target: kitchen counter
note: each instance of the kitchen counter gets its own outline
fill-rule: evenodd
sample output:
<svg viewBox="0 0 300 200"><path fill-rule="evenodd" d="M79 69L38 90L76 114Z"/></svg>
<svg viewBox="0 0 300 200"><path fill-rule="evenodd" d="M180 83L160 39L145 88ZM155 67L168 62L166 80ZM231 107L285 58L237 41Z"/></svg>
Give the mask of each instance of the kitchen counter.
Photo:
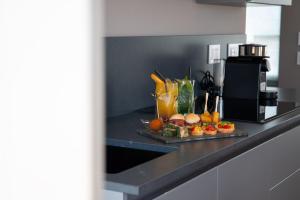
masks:
<svg viewBox="0 0 300 200"><path fill-rule="evenodd" d="M151 119L154 115L143 111L138 111L125 115L107 119L107 136L106 143L110 145L165 152L169 152L162 156L125 171L115 174L107 174L106 179L106 189L123 193L128 194L128 199L146 199L155 197L191 179L196 176L205 172L223 163L228 160L241 154L277 136L294 127L300 125L300 108L298 108L290 113L278 118L264 124L239 122L235 122L237 127L248 132L248 137L223 139L191 142L170 145L139 135L136 130L143 127L139 119ZM296 101L296 92L293 90L279 90L280 100Z"/></svg>

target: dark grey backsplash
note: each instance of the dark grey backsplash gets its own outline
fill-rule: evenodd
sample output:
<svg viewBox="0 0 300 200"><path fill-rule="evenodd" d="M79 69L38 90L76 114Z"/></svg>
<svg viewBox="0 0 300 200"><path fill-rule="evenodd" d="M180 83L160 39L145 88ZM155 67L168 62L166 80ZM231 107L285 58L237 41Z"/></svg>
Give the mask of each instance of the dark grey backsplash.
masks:
<svg viewBox="0 0 300 200"><path fill-rule="evenodd" d="M172 78L184 78L188 73L188 67L192 66L193 78L199 80L202 76L200 71L212 70L212 65L207 65L207 56L208 44L221 44L221 57L226 59L227 51L227 43L243 43L247 40L245 35L200 35L198 36L153 36L131 37L106 37L106 102L107 116L110 117L128 113L141 108L149 107L154 105L154 98L150 95L154 90L154 84L150 77L151 72L157 69L166 76Z"/></svg>

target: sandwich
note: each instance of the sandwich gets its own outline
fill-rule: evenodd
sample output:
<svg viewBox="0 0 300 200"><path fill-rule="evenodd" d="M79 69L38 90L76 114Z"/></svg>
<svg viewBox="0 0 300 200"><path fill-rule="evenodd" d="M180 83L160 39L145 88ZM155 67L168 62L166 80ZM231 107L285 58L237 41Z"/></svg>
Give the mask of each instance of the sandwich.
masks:
<svg viewBox="0 0 300 200"><path fill-rule="evenodd" d="M179 126L181 126L181 127L185 125L185 117L181 114L176 114L172 115L169 119L169 122L172 124Z"/></svg>
<svg viewBox="0 0 300 200"><path fill-rule="evenodd" d="M185 115L185 121L189 130L190 134L190 135L195 136L201 136L203 135L203 131L201 127L200 119L199 115L192 113Z"/></svg>

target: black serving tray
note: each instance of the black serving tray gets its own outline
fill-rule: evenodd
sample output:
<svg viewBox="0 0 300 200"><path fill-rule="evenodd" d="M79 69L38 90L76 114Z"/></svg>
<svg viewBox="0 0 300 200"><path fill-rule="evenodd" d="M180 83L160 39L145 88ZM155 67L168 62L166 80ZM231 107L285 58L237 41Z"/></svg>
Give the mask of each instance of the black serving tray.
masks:
<svg viewBox="0 0 300 200"><path fill-rule="evenodd" d="M244 131L239 129L235 129L235 130L233 133L229 134L224 134L218 133L215 135L214 136L208 135L203 134L202 136L190 136L182 138L174 137L170 137L162 136L162 132L155 132L147 128L143 129L140 129L136 131L141 135L146 136L159 141L163 142L167 144L178 143L194 141L199 141L216 139L220 139L238 137L244 137L248 136L248 133Z"/></svg>

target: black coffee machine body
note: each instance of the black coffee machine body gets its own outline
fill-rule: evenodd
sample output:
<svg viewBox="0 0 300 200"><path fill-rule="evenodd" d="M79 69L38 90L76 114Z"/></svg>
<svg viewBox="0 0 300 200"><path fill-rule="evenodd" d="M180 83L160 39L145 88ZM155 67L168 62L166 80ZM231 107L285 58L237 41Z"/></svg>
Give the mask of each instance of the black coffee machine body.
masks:
<svg viewBox="0 0 300 200"><path fill-rule="evenodd" d="M277 92L267 90L267 79L266 74L270 69L268 61L266 56L261 56L241 55L238 57L229 57L226 61L225 71L224 90L223 96L224 102L224 118L229 119L242 120L256 122L262 122L265 117L265 105L275 105L276 107Z"/></svg>

